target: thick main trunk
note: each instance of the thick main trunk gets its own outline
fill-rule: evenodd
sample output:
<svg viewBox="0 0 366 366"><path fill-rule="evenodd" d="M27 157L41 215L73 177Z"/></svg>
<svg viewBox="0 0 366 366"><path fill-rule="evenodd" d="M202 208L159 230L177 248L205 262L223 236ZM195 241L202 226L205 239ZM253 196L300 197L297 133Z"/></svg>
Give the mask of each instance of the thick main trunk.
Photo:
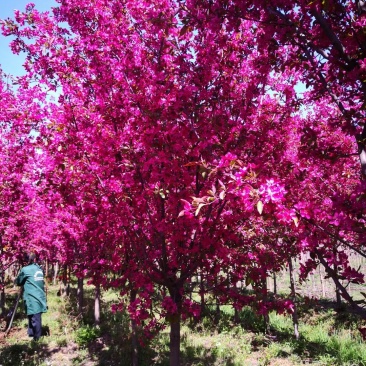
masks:
<svg viewBox="0 0 366 366"><path fill-rule="evenodd" d="M180 324L181 318L180 314L177 314L171 322L170 335L170 366L179 366L180 364Z"/></svg>
<svg viewBox="0 0 366 366"><path fill-rule="evenodd" d="M170 295L176 306L176 312L169 317L171 326L170 329L170 366L180 366L180 331L181 323L182 301L182 295L183 289L178 286L174 285L169 288Z"/></svg>

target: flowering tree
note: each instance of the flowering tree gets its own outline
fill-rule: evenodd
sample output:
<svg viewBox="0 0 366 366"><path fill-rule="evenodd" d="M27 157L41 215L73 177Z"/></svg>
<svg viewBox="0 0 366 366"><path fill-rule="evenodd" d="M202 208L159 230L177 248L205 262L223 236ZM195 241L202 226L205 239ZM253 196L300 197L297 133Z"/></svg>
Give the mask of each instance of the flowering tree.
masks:
<svg viewBox="0 0 366 366"><path fill-rule="evenodd" d="M253 22L253 39L258 50L269 59L268 66L271 71L281 77L285 76L289 69L299 71L299 79L307 89L301 101L301 110L309 105L308 113L318 112L317 118L308 121L302 130L301 145L298 166L302 165L293 182L301 179L308 182L312 195L304 194L304 183L292 185L291 192L301 193L307 200L306 204L302 198L297 206L299 216L306 225L306 237L314 242L310 245L319 249L312 251L313 265L317 262L321 262L338 286L336 272L342 271L341 278L357 282L363 281L363 275L349 266L345 249L351 249L365 257L363 221L364 201L363 197L365 156L364 146L365 128L365 70L364 66L365 54L365 35L363 31L365 20L365 7L362 1L299 1L288 3L281 1L261 2L225 1L212 2L199 0L191 2L185 7L184 23L212 29L224 27L236 30L240 35L240 26L247 21ZM290 93L284 82L283 99L289 108L295 108L299 106L298 96ZM357 180L359 174L353 157L358 155L361 166L361 182ZM352 303L352 299L342 290L344 296ZM305 151L307 161L300 158ZM330 111L324 104L333 105ZM298 243L305 243L299 238Z"/></svg>
<svg viewBox="0 0 366 366"><path fill-rule="evenodd" d="M39 87L25 90L20 87L17 91L12 90L10 77L3 74L0 69L0 102L1 106L0 117L0 158L2 167L0 177L0 289L0 307L3 312L5 304L4 281L5 270L20 258L25 250L39 250L43 247L40 242L42 235L39 231L33 232L34 228L42 226L39 215L46 211L44 206L37 199L35 180L37 176L37 155L35 145L35 139L32 133L33 126L44 117L34 100L40 93Z"/></svg>
<svg viewBox="0 0 366 366"><path fill-rule="evenodd" d="M352 214L345 227L350 228L361 222L340 198L357 199L358 180L353 178L358 167L351 156L357 143L349 137L362 132L363 125L358 116L363 113L359 95L352 91L356 81L326 67L325 60L333 63L332 40L320 60L312 55L323 47L307 41L306 28L312 37L324 27L313 27L312 19L324 18L316 6L301 4L293 8L283 3L272 5L230 1L90 1L60 0L60 6L51 13L38 13L32 5L3 23L4 34L13 36L12 50L27 53L26 76L20 80L22 89L32 91L32 81L56 93L58 100L53 102L40 95L42 111L48 116L37 123L37 145L42 163L40 196L50 209L51 220L45 231L55 236L55 247L65 263L80 253L74 265L79 273L88 270L95 284L117 286L132 296L128 309L135 324L153 317L153 294L159 292L162 315L171 325L171 365L179 364L180 318L188 313L197 314L197 308L188 298L192 276L204 273L208 281L216 281L217 295L239 307L254 300L235 291L236 282L245 279L255 284L286 263L290 256L307 250L325 263L331 263L334 245L327 235L319 237L319 228L334 223L331 230L346 239L335 226L338 215ZM313 81L313 89L300 100L293 89L300 81ZM345 277L356 278L340 251L337 255ZM269 305L263 300L257 307L263 314L269 310ZM292 310L291 301L273 305ZM111 271L119 274L112 283L106 274ZM294 43L289 43L288 29L292 29ZM347 230L358 248L354 231ZM153 318L147 328L157 326ZM309 261L304 273L314 265ZM341 81L339 90L334 80Z"/></svg>

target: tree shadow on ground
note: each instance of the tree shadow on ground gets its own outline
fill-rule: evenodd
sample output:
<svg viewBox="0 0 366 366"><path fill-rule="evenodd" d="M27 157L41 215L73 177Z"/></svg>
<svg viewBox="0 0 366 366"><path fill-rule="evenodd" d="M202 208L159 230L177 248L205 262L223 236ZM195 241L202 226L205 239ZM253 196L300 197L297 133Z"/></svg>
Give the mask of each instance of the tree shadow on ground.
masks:
<svg viewBox="0 0 366 366"><path fill-rule="evenodd" d="M87 347L90 358L99 366L130 366L132 357L132 341L130 336L129 321L127 314L121 313L116 313L113 317L104 320L100 327L100 334L98 338L88 342ZM138 365L141 366L169 366L169 337L167 333L162 334L157 338L150 341L145 340L142 333L139 333L140 339L146 343L140 342L138 348ZM185 345L182 341L181 354L181 366L188 366L198 365L205 366L210 366L214 364L218 357L216 349L211 349L198 345L199 346ZM229 358L226 363L227 366L234 365Z"/></svg>
<svg viewBox="0 0 366 366"><path fill-rule="evenodd" d="M21 343L0 347L0 358L1 366L17 366L15 365L30 366L39 365L41 361L46 359L52 356L52 354L58 352L60 349L55 349L49 350L48 345L40 341L36 342L34 341L29 341L29 343Z"/></svg>
<svg viewBox="0 0 366 366"><path fill-rule="evenodd" d="M114 313L109 310L111 303L105 301L101 304L105 309L102 314L101 322L98 332L94 333L93 319L93 311L94 299L92 290L87 290L84 294L84 301L85 309L83 318L76 336L78 344L87 349L90 358L97 366L130 366L132 357L132 343L130 327L130 319L126 312L118 312ZM138 360L138 366L169 366L169 335L166 331L158 337L148 341L144 336L142 329L139 330ZM215 348L209 348L199 345L186 345L182 338L181 353L181 366L191 366L195 365L208 366L214 365L219 356ZM71 301L69 309L76 309L75 298L75 294L71 293L70 299ZM225 365L230 366L234 364L230 358L226 358ZM81 358L75 357L74 363L83 362Z"/></svg>

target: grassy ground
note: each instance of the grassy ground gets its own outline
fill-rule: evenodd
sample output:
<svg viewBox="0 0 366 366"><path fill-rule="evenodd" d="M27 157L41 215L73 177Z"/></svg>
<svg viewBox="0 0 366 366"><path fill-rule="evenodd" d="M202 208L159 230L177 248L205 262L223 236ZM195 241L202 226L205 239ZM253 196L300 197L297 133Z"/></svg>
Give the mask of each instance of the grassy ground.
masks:
<svg viewBox="0 0 366 366"><path fill-rule="evenodd" d="M228 306L221 307L220 319L214 322L214 310L208 312L200 323L185 323L182 328L182 366L247 366L295 366L307 364L322 366L366 366L366 344L362 340L357 328L361 326L361 321L347 312L335 312L330 302L325 301L300 304L300 340L294 340L291 317L270 314L271 334L265 336L263 332L264 326L262 319L255 316L250 309L244 309L240 314L240 324L233 324L233 310ZM86 290L87 305L85 318L75 317L73 297L63 298L56 295L58 288L51 286L48 297L49 312L42 316L46 334L39 343L32 342L27 336L26 329L27 323L21 304L16 316L13 327L7 338L0 334L0 366L43 366L47 365L68 366L126 366L130 365L131 344L128 317L122 313L112 314L109 310L110 305L118 299L114 292L104 293L102 306L103 318L99 328L93 327L91 289ZM151 342L140 348L139 366L168 365L168 351L169 335L167 329ZM7 289L9 308L16 296L16 289Z"/></svg>

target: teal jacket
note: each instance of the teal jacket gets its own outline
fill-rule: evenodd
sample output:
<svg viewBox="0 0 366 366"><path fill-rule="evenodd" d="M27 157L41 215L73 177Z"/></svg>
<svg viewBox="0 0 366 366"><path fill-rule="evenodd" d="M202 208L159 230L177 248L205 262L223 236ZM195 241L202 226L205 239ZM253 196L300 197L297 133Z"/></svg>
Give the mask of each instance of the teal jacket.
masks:
<svg viewBox="0 0 366 366"><path fill-rule="evenodd" d="M22 268L16 280L16 284L19 286L23 286L23 299L25 308L27 315L31 315L39 313L43 313L47 311L46 295L44 288L44 281L43 272L41 268L36 264L31 264Z"/></svg>

